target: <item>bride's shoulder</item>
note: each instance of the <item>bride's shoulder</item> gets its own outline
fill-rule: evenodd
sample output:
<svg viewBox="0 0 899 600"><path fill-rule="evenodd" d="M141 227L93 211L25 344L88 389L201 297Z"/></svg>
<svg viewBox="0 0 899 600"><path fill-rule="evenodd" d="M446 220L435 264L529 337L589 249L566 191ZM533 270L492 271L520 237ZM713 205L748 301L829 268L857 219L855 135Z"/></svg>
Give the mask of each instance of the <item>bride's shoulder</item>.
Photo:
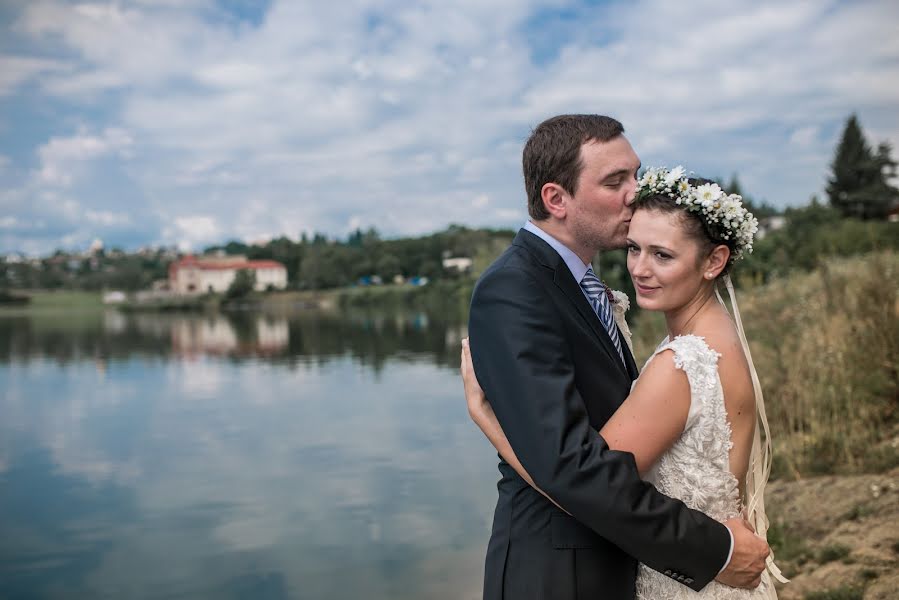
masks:
<svg viewBox="0 0 899 600"><path fill-rule="evenodd" d="M697 332L703 339L708 348L719 356L722 360L727 361L736 358L742 359L742 345L735 325L726 313L706 322Z"/></svg>
<svg viewBox="0 0 899 600"><path fill-rule="evenodd" d="M693 334L679 335L670 340L666 339L660 346L658 352L669 350L673 351L675 364L679 367L686 363L695 361L714 364L721 355L709 342L705 335Z"/></svg>

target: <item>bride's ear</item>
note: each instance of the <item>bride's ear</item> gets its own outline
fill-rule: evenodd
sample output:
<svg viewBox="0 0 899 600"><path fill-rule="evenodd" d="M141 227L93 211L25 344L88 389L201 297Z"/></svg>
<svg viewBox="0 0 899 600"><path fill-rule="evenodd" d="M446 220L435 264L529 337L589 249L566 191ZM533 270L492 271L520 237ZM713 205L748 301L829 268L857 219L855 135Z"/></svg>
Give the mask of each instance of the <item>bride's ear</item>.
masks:
<svg viewBox="0 0 899 600"><path fill-rule="evenodd" d="M730 256L730 250L726 245L720 244L713 249L705 261L705 266L703 275L706 280L713 280L719 276L726 266Z"/></svg>

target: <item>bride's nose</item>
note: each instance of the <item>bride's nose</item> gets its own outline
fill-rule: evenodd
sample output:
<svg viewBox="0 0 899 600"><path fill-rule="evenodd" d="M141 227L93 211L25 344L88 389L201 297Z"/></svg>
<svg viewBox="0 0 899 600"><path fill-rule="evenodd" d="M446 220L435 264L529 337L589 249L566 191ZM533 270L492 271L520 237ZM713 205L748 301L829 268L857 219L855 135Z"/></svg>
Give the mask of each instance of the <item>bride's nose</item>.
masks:
<svg viewBox="0 0 899 600"><path fill-rule="evenodd" d="M632 277L645 277L649 275L647 261L643 252L636 251L631 251L629 254L628 267Z"/></svg>

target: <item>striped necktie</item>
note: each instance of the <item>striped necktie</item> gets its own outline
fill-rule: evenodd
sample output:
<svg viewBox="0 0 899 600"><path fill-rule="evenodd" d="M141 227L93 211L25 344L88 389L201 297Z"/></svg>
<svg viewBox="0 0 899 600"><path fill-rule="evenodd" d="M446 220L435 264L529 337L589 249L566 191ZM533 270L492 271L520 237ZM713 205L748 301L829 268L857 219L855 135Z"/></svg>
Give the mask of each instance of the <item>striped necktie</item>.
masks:
<svg viewBox="0 0 899 600"><path fill-rule="evenodd" d="M607 288L596 276L591 266L579 284L589 297L591 305L607 332L618 352L622 362L626 364L624 357L620 338L618 330L614 320L611 304L606 292Z"/></svg>

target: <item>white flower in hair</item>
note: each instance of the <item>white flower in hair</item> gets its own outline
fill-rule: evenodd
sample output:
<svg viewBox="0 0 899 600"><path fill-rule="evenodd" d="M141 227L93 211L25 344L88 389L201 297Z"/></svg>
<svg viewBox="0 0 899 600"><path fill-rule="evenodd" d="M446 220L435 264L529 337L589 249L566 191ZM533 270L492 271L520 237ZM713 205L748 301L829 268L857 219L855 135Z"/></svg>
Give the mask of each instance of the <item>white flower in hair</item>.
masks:
<svg viewBox="0 0 899 600"><path fill-rule="evenodd" d="M667 187L671 187L681 179L684 177L685 171L682 166L678 166L673 169L665 176L664 180Z"/></svg>
<svg viewBox="0 0 899 600"><path fill-rule="evenodd" d="M707 183L693 186L685 175L685 169L680 165L673 169L659 168L649 168L639 180L636 196L637 203L643 198L653 195L669 197L678 205L682 205L688 211L697 215L703 222L707 231L713 240L733 240L731 261L741 258L745 252L751 252L754 234L758 231L758 223L754 216L742 206L742 197L736 194L726 194L717 183Z"/></svg>

